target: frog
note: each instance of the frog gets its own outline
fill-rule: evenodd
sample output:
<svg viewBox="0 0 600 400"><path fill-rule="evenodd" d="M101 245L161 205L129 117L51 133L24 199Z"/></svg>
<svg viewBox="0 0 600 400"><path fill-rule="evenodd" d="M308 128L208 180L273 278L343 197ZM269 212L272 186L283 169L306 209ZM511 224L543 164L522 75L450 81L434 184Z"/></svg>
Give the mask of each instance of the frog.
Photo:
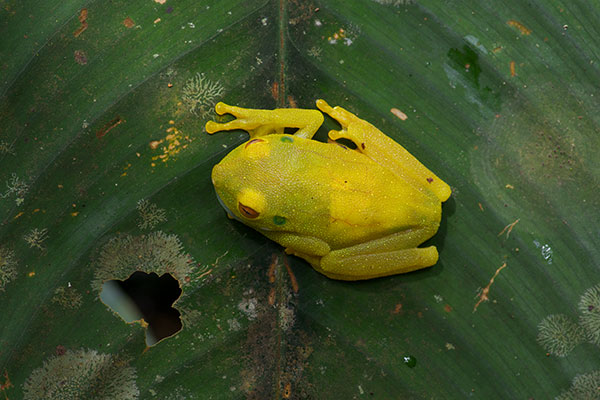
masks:
<svg viewBox="0 0 600 400"><path fill-rule="evenodd" d="M435 265L439 256L436 246L417 247L437 233L441 219L441 204L451 196L451 188L399 144L368 122L339 106L332 107L321 98L315 102L318 110L296 108L254 109L228 105L220 101L214 107L218 115L230 114L235 118L227 122L208 121L205 126L206 133L242 130L249 132L249 139L231 151L212 168L211 179L219 202L229 216L252 228L284 247L286 253L305 259L315 270L332 279L349 281L364 280L411 272ZM337 121L341 128L328 131L328 142L312 140L324 121L324 113Z"/></svg>

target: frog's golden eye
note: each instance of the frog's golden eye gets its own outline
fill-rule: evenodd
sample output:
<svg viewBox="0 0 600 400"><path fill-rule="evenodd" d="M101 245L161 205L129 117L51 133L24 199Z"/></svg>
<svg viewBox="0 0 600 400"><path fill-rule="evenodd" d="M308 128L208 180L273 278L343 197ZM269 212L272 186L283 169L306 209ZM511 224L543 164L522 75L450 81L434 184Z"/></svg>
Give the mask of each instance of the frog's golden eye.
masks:
<svg viewBox="0 0 600 400"><path fill-rule="evenodd" d="M241 214L245 217L251 219L255 219L261 214L252 208L241 203L238 203L238 207Z"/></svg>

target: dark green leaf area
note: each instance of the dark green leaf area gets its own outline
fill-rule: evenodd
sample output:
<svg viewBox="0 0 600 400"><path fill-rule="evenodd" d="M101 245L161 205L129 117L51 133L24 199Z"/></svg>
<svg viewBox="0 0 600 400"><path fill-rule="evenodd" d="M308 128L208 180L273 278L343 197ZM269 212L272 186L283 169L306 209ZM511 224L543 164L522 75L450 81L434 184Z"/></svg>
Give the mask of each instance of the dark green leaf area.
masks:
<svg viewBox="0 0 600 400"><path fill-rule="evenodd" d="M0 394L8 398L82 399L95 392L108 398L236 399L381 398L575 398L593 394L598 382L599 236L598 232L600 123L599 2L450 2L406 0L216 1L79 2L6 0L0 10ZM319 97L358 115L399 143L452 188L452 197L443 204L439 232L421 246L437 246L440 259L434 267L413 273L362 282L331 281L254 229L228 217L215 196L211 168L235 147L248 140L248 133L238 130L206 134L206 121L231 122L232 115L215 115L216 102L258 109L281 107L314 108ZM181 330L148 348L142 324L126 323L99 299L104 282L126 280L136 271L155 276L172 275L182 292L171 305L180 313ZM341 125L327 116L314 139L323 141ZM270 215L282 229L298 223L279 210ZM333 181L340 168L333 159L320 184Z"/></svg>

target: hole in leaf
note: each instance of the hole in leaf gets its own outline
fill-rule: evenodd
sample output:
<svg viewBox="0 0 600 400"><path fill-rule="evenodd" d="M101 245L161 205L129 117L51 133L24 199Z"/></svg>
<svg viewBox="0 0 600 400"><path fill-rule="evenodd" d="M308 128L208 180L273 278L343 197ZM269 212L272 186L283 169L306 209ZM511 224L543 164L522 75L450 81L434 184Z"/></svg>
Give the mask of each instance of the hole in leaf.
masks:
<svg viewBox="0 0 600 400"><path fill-rule="evenodd" d="M104 283L100 295L101 301L122 317L127 323L140 322L146 327L146 345L151 346L163 339L172 336L183 328L179 311L171 306L178 299L182 291L177 280L171 275L166 273L159 277L156 273L148 273L137 271L124 281L118 280L111 280Z"/></svg>

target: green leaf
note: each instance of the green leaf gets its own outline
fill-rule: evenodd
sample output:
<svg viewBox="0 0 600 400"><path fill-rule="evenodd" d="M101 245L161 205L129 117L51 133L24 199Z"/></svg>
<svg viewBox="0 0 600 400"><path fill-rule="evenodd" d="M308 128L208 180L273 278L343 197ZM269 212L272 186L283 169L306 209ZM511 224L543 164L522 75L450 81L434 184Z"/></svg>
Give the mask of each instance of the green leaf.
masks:
<svg viewBox="0 0 600 400"><path fill-rule="evenodd" d="M600 6L595 2L449 2L404 0L240 1L71 2L27 0L3 0L0 15L0 373L0 392L9 398L377 398L569 398L598 396L600 315L598 200L600 105L598 54ZM444 204L441 229L428 243L438 246L440 260L433 268L409 274L355 283L328 280L299 258L285 256L281 247L236 221L227 219L214 194L210 178L212 166L248 137L245 133L206 135L204 123L217 116L210 110L218 100L250 108L313 107L317 97L342 106L383 130L450 185L454 195ZM141 324L127 324L99 300L99 290L106 279L125 279L135 270L173 274L184 290L176 305L185 324L180 332L147 349ZM317 136L320 141L337 125L328 118Z"/></svg>

